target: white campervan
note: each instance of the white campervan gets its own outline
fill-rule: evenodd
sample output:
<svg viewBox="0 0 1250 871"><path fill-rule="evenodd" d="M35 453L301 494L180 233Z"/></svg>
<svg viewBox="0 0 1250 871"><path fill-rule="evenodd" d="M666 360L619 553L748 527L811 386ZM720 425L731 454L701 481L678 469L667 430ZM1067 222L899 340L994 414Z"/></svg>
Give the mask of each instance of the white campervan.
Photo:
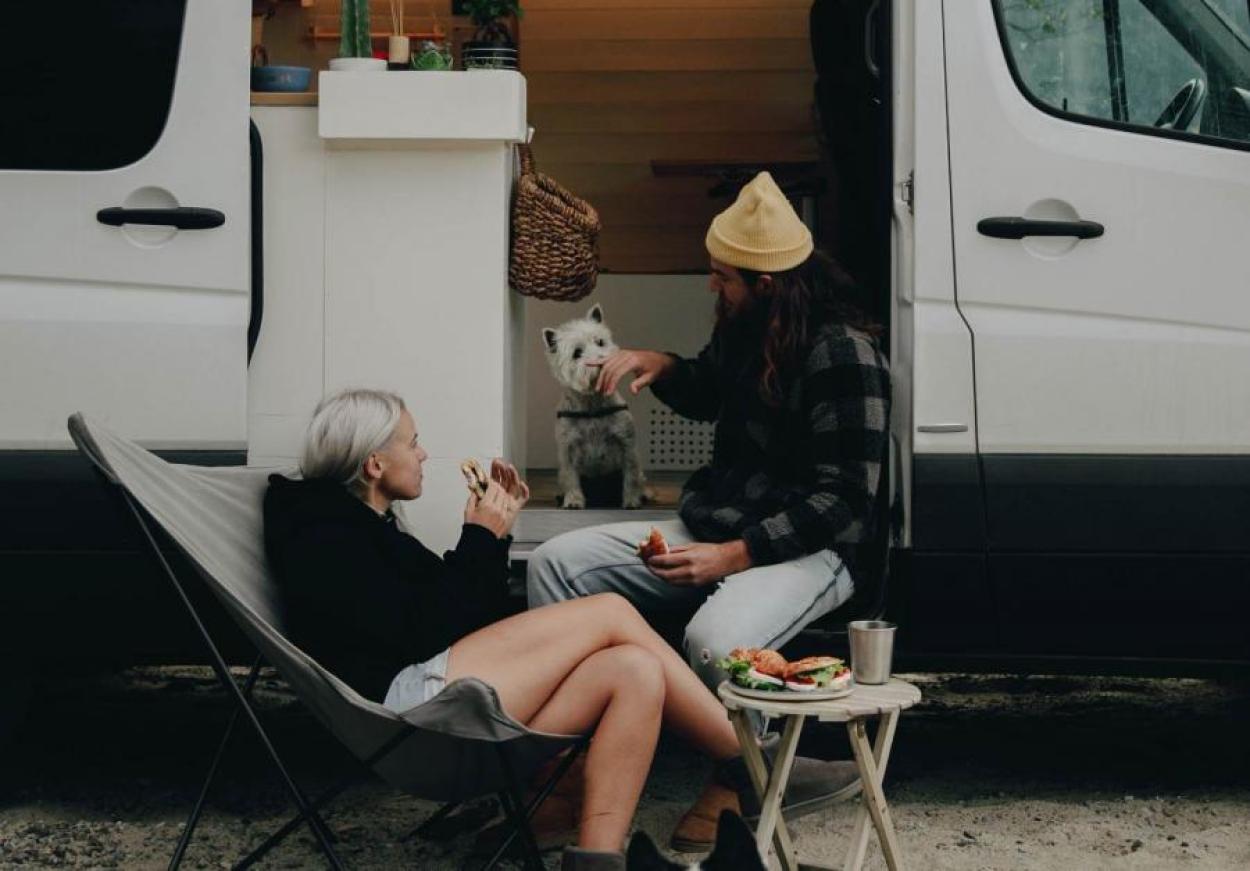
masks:
<svg viewBox="0 0 1250 871"><path fill-rule="evenodd" d="M1250 171L1250 2L1237 0L816 0L811 15L818 115L840 176L839 203L856 214L861 269L879 289L878 314L888 319L894 395L888 607L910 661L938 666L1168 663L1245 664L1250 658L1243 618L1250 604ZM276 463L291 458L315 399L344 383L386 383L430 411L425 440L445 444L420 511L438 540L460 503L459 455L524 455L523 307L506 286L511 147L526 137L525 79L510 72L384 76L325 74L315 108L248 106L248 4L240 0L137 0L123 4L81 4L82 29L109 49L106 62L84 66L11 42L0 73L0 603L11 654L39 663L194 655L193 640L163 617L173 604L119 543L123 527L70 445L64 421L78 409L179 460ZM435 311L416 307L409 275L417 269L442 291Z"/></svg>

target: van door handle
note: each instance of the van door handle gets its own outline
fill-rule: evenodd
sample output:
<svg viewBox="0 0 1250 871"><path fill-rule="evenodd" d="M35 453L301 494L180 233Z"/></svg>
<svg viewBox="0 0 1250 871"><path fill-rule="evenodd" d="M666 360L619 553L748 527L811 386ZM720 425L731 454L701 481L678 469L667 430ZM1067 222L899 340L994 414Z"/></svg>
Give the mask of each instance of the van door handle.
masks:
<svg viewBox="0 0 1250 871"><path fill-rule="evenodd" d="M1049 237L1074 237L1080 239L1090 239L1100 237L1105 233L1103 224L1087 220L1063 221L1033 220L1020 217L991 217L980 220L977 227L979 233L989 237L1003 239L1021 239L1032 236Z"/></svg>
<svg viewBox="0 0 1250 871"><path fill-rule="evenodd" d="M101 223L112 226L121 226L125 224L158 225L170 226L186 230L209 229L221 226L225 223L225 215L220 211L208 208L192 207L160 208L135 208L109 207L97 211L97 220Z"/></svg>

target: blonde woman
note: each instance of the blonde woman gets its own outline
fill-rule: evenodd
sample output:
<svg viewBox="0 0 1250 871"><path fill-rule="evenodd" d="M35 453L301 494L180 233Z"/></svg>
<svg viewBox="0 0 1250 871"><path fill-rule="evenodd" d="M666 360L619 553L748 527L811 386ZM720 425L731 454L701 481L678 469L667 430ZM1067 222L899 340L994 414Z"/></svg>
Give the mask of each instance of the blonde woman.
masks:
<svg viewBox="0 0 1250 871"><path fill-rule="evenodd" d="M576 847L565 849L564 869L624 869L621 849L650 766L661 723L675 730L716 762L715 780L753 801L737 741L722 706L679 657L620 595L598 595L504 618L510 531L530 492L513 466L494 460L486 493L468 497L461 536L455 548L439 557L397 524L393 503L421 496L425 454L414 419L398 395L374 390L348 390L327 398L317 409L307 434L300 481L274 475L265 500L265 547L285 600L292 640L363 695L398 711L424 703L457 678L475 676L494 687L507 713L540 732L594 735L584 768L584 792Z"/></svg>

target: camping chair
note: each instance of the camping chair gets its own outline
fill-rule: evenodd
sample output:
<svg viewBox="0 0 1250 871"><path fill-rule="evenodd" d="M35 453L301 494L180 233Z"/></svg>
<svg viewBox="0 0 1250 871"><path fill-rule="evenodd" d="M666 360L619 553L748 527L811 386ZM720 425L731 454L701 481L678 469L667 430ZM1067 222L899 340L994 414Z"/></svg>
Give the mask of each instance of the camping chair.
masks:
<svg viewBox="0 0 1250 871"><path fill-rule="evenodd" d="M281 602L263 556L262 503L270 470L239 467L201 467L172 464L75 414L67 424L73 441L121 499L206 643L215 673L237 706L224 734L169 865L180 864L239 716L251 726L275 766L299 813L235 866L248 867L302 824L307 824L332 868L343 867L332 846L335 838L318 811L353 782L353 777L310 801L296 784L248 699L264 660L273 666L312 713L355 757L393 786L419 797L447 803L421 826L424 830L450 813L461 801L497 794L509 824L509 834L483 868L493 868L518 836L521 840L526 871L544 867L528 820L584 748L589 738L534 732L508 716L493 688L473 678L454 681L433 699L399 714L364 698L284 638ZM167 533L259 652L242 687L237 683L158 542L152 523ZM548 760L565 750L569 751L526 806L521 785Z"/></svg>

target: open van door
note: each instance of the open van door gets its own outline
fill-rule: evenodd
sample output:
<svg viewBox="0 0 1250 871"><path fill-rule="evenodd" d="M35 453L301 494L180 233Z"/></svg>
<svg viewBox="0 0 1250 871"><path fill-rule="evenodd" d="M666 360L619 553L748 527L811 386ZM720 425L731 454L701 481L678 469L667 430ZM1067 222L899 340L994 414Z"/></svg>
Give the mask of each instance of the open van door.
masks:
<svg viewBox="0 0 1250 871"><path fill-rule="evenodd" d="M0 356L0 451L70 448L65 419L79 409L154 447L242 451L246 442L246 371L249 283L248 3L216 0L72 0L55 6L20 4L5 12L9 35L0 64ZM91 37L68 57L54 42L28 36L45 33L53 16L73 21L72 31Z"/></svg>
<svg viewBox="0 0 1250 871"><path fill-rule="evenodd" d="M1250 542L1244 532L1250 501L1250 13L1244 0L946 0L943 4L958 304L974 335L978 443L984 469L991 573L1005 637L1015 653L1222 659L1250 656L1242 619L1250 600Z"/></svg>

